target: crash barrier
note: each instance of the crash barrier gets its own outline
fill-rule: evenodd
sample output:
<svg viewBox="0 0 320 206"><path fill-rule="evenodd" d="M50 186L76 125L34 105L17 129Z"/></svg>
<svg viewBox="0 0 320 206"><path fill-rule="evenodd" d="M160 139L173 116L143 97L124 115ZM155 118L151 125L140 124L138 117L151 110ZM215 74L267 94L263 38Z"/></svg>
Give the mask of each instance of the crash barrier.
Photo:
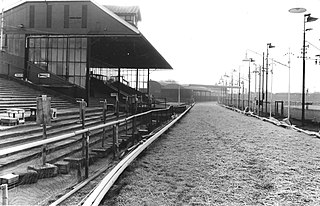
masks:
<svg viewBox="0 0 320 206"><path fill-rule="evenodd" d="M58 142L76 137L82 136L82 151L81 164L85 171L84 177L79 178L79 182L89 177L89 163L90 159L89 155L90 145L90 138L91 134L103 131L101 135L101 146L109 149L111 148L114 158L119 158L120 135L120 131L119 127L126 128L131 128L125 131L130 136L129 140L134 142L138 136L140 132L151 131L162 123L171 119L174 115L174 111L172 106L169 107L164 109L151 110L143 113L136 114L125 118L118 117L120 119L109 122L102 123L96 126L85 128L84 119L85 118L84 111L80 114L81 119L80 123L84 124L83 125L82 129L71 132L51 138L46 138L34 142L2 149L0 151L0 158L15 154L32 149L37 148L42 152L42 164L36 165L29 168L38 172L38 177L41 178L55 176L48 173L67 173L68 171L67 165L63 165L60 160L59 167L55 164L50 164L46 162L46 156L48 152L47 147L49 144L53 144ZM107 130L112 130L112 145L106 145L105 140L109 137L103 133ZM13 178L8 178L5 174L3 180L10 180ZM17 183L16 181L8 187L14 187ZM103 115L106 114L104 110Z"/></svg>

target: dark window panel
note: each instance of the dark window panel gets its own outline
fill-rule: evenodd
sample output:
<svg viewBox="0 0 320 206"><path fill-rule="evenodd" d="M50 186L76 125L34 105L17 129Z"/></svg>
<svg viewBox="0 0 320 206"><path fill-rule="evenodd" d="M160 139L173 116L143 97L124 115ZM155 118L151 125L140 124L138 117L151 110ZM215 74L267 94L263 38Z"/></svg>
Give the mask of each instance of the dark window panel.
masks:
<svg viewBox="0 0 320 206"><path fill-rule="evenodd" d="M82 28L87 28L87 5L82 5Z"/></svg>
<svg viewBox="0 0 320 206"><path fill-rule="evenodd" d="M30 5L29 16L29 26L30 28L34 28L35 24L35 7L34 5Z"/></svg>
<svg viewBox="0 0 320 206"><path fill-rule="evenodd" d="M52 5L47 5L47 28L51 28L52 26Z"/></svg>
<svg viewBox="0 0 320 206"><path fill-rule="evenodd" d="M64 28L69 28L69 12L70 6L68 5L64 5Z"/></svg>

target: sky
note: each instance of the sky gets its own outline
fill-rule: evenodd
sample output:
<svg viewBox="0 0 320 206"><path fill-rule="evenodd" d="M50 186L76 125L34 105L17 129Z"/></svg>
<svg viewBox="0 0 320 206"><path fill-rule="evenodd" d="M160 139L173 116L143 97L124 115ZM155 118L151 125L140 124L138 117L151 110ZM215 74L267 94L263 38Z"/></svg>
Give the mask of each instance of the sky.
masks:
<svg viewBox="0 0 320 206"><path fill-rule="evenodd" d="M299 7L305 8L313 17L320 17L320 0L225 0L221 1L209 0L95 0L103 5L138 5L141 11L142 21L138 23L138 27L141 32L169 63L174 70L158 70L151 72L151 80L174 80L181 84L198 84L215 85L222 77L230 83L232 74L234 79L238 79L240 69L240 77L244 79L244 84L248 85L248 78L249 62L243 61L246 57L255 59L254 64L250 63L251 72L262 65L262 53L267 53L267 43L271 43L276 47L269 49L269 69L273 67L272 92L288 92L289 68L277 63L272 64L272 58L281 63L288 65L289 53L290 48L291 65L291 92L302 92L302 66L301 51L303 43L303 14L290 13L289 9ZM307 57L315 59L315 55L320 54L320 20L306 23L306 28L313 28L305 33L308 46ZM320 65L314 65L316 60L306 60L306 88L310 92L320 92ZM255 90L255 77L254 73L251 73L251 89ZM15 2L11 0L3 0L2 5ZM269 74L269 92L271 89L271 78ZM226 73L230 78L224 77ZM239 83L234 80L235 84Z"/></svg>

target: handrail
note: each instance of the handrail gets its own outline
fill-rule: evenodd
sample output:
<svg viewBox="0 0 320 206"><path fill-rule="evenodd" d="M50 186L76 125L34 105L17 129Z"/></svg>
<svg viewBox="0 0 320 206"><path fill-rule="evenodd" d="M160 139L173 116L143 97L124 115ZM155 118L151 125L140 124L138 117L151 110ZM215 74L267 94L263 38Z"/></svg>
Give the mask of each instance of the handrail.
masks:
<svg viewBox="0 0 320 206"><path fill-rule="evenodd" d="M135 158L146 148L161 135L173 125L178 121L192 108L194 104L193 104L175 119L155 134L144 142L144 143L137 147L133 152L128 155L117 164L104 178L91 194L90 194L86 200L83 205L86 206L90 206L99 205L105 195L120 175Z"/></svg>
<svg viewBox="0 0 320 206"><path fill-rule="evenodd" d="M0 157L11 154L41 146L45 144L48 144L57 142L89 132L107 127L114 125L123 123L132 119L136 117L138 117L149 114L150 113L168 110L171 108L165 108L167 109L162 109L152 110L145 112L133 115L126 118L124 118L95 126L90 127L85 129L77 130L72 132L47 139L43 140L36 141L34 142L8 148L0 150Z"/></svg>

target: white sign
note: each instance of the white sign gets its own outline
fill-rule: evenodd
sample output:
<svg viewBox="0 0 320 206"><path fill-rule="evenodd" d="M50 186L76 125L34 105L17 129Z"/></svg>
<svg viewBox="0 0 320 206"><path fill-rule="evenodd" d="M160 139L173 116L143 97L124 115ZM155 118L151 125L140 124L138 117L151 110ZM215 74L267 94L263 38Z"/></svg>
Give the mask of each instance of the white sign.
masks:
<svg viewBox="0 0 320 206"><path fill-rule="evenodd" d="M50 73L38 73L38 78L49 78L50 77Z"/></svg>

